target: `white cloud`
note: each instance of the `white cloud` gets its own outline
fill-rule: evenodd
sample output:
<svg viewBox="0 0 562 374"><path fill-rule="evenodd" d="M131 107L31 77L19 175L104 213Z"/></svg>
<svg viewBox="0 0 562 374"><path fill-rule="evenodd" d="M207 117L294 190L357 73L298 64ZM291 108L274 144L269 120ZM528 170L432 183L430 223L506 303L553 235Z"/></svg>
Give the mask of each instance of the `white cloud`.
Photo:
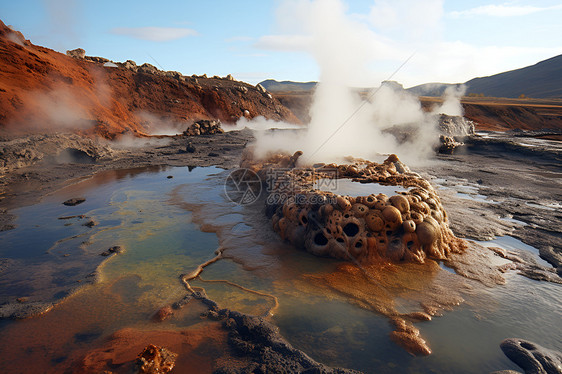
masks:
<svg viewBox="0 0 562 374"><path fill-rule="evenodd" d="M253 46L259 49L271 50L292 51L310 51L312 44L313 40L311 36L305 35L267 35L259 38L257 42Z"/></svg>
<svg viewBox="0 0 562 374"><path fill-rule="evenodd" d="M396 34L396 32L406 32L405 36L411 39L432 38L435 36L435 32L438 31L443 14L443 6L444 0L426 0L422 1L402 0L377 0L371 8L368 19L371 24L381 32Z"/></svg>
<svg viewBox="0 0 562 374"><path fill-rule="evenodd" d="M195 30L187 28L159 27L144 27L132 28L120 27L111 29L111 33L119 35L123 35L142 40L161 42L179 39L189 36L199 35Z"/></svg>
<svg viewBox="0 0 562 374"><path fill-rule="evenodd" d="M509 17L522 16L545 11L562 9L562 5L558 5L546 7L539 7L526 5L522 6L506 4L502 4L498 5L494 4L491 4L460 11L454 11L449 13L450 17L456 18L470 16L480 16L503 17Z"/></svg>

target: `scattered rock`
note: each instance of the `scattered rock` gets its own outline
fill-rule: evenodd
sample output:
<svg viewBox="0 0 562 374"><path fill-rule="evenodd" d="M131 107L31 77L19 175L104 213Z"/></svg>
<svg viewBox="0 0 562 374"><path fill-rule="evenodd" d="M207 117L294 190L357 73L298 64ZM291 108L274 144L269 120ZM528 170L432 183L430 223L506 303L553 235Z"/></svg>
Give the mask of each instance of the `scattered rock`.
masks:
<svg viewBox="0 0 562 374"><path fill-rule="evenodd" d="M137 373L142 374L147 374L168 373L174 368L176 359L178 355L175 353L168 350L168 349L150 344L138 356L136 364Z"/></svg>
<svg viewBox="0 0 562 374"><path fill-rule="evenodd" d="M182 308L194 298L191 294L185 296L180 300L178 301L173 303L172 306L173 309L180 309Z"/></svg>
<svg viewBox="0 0 562 374"><path fill-rule="evenodd" d="M89 219L91 220L88 220L88 222L84 223L83 226L90 227L90 228L95 226L98 225L98 222L93 219Z"/></svg>
<svg viewBox="0 0 562 374"><path fill-rule="evenodd" d="M82 197L77 197L79 198L72 198L63 202L64 205L69 206L75 206L80 204L86 201L86 199Z"/></svg>
<svg viewBox="0 0 562 374"><path fill-rule="evenodd" d="M551 350L534 343L524 340L511 338L503 341L500 346L505 355L524 370L526 374L562 374L562 352Z"/></svg>
<svg viewBox="0 0 562 374"><path fill-rule="evenodd" d="M108 256L112 254L120 254L124 252L125 251L123 247L121 246L114 246L105 251L101 253L101 256Z"/></svg>
<svg viewBox="0 0 562 374"><path fill-rule="evenodd" d="M257 84L256 87L256 88L260 93L265 94L267 93L267 91L261 84Z"/></svg>
<svg viewBox="0 0 562 374"><path fill-rule="evenodd" d="M137 71L141 73L152 74L156 74L159 70L153 65L146 63L143 64L139 66Z"/></svg>
<svg viewBox="0 0 562 374"><path fill-rule="evenodd" d="M95 56L85 56L85 58L84 59L91 62L100 63L104 64L105 63L110 62L112 61L106 58Z"/></svg>
<svg viewBox="0 0 562 374"><path fill-rule="evenodd" d="M72 50L68 50L66 51L66 55L77 59L84 59L85 57L85 50L81 48L79 48Z"/></svg>
<svg viewBox="0 0 562 374"><path fill-rule="evenodd" d="M125 62L120 64L123 68L136 72L138 69L137 64L134 62L136 61L128 60Z"/></svg>
<svg viewBox="0 0 562 374"><path fill-rule="evenodd" d="M203 318L207 318L211 320L216 321L220 320L224 318L224 316L221 316L217 311L213 310L209 310L201 314L202 319Z"/></svg>
<svg viewBox="0 0 562 374"><path fill-rule="evenodd" d="M235 80L231 74L228 74L226 77L227 80L233 81Z"/></svg>
<svg viewBox="0 0 562 374"><path fill-rule="evenodd" d="M186 144L186 152L189 153L195 153L196 151L196 149L191 142L188 142L187 146Z"/></svg>
<svg viewBox="0 0 562 374"><path fill-rule="evenodd" d="M453 137L444 135L440 135L439 139L440 145L438 151L439 153L446 154L452 154L456 148L460 147L460 146L464 145L464 143L456 141Z"/></svg>
<svg viewBox="0 0 562 374"><path fill-rule="evenodd" d="M155 322L161 322L168 319L173 315L173 311L171 306L165 306L158 310L152 318Z"/></svg>

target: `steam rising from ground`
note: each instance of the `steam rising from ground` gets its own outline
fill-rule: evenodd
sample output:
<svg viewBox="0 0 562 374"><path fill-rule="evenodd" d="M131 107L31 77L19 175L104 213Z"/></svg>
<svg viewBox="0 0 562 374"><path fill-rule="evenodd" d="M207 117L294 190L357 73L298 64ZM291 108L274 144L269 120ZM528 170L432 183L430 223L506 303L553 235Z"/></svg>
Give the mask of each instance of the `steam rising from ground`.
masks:
<svg viewBox="0 0 562 374"><path fill-rule="evenodd" d="M189 123L180 121L175 121L171 119L162 117L146 111L138 111L136 114L138 118L139 118L143 121L143 125L147 130L150 135L164 135L171 136L175 135L180 134L187 129Z"/></svg>
<svg viewBox="0 0 562 374"><path fill-rule="evenodd" d="M464 111L460 102L461 97L466 93L466 86L462 85L456 86L448 86L443 95L443 103L437 110L438 112L453 116L460 116L464 115Z"/></svg>
<svg viewBox="0 0 562 374"><path fill-rule="evenodd" d="M20 110L22 114L21 123L17 123L14 128L23 130L28 129L41 129L42 131L81 130L86 130L92 126L89 113L85 108L88 100L81 94L80 90L69 85L61 83L55 83L53 87L47 90L38 90L30 92L22 96L22 105Z"/></svg>
<svg viewBox="0 0 562 374"><path fill-rule="evenodd" d="M279 129L292 129L296 130L304 128L303 126L282 122L279 122L272 120L267 119L262 116L253 118L251 121L244 117L240 118L235 125L223 125L223 129L225 132L236 131L242 130L246 128L256 131L261 131Z"/></svg>
<svg viewBox="0 0 562 374"><path fill-rule="evenodd" d="M438 139L437 122L439 113L462 115L459 99L463 90L448 91L443 104L433 112L424 112L417 97L386 83L363 99L357 91L350 88L350 82L356 83L358 74L365 77L365 82L369 82L369 64L372 48L363 48L364 44L377 45L377 36L353 17L346 15L345 8L340 0L286 0L282 6L284 12L290 7L306 21L305 28L309 35L310 46L309 51L315 58L321 70L320 81L316 89L312 106L310 110L311 121L305 134L285 133L257 133L256 156L263 157L269 152L281 151L292 152L299 150L305 152L300 160L305 163L322 162L339 162L343 157L350 156L373 159L382 154L396 153L402 160L412 164L429 158ZM400 144L387 130L397 125L406 126L417 135ZM257 120L259 125L264 120Z"/></svg>

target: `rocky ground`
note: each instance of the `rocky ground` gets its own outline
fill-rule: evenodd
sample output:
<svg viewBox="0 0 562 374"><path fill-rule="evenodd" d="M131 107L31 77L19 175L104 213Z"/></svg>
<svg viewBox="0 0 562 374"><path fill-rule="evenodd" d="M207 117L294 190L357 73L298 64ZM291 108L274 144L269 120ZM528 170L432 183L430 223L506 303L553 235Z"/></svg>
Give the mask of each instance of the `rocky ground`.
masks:
<svg viewBox="0 0 562 374"><path fill-rule="evenodd" d="M435 184L446 188L438 190L448 214L452 228L457 236L479 240L489 240L496 236L509 235L537 248L540 252L541 257L558 269L558 274L562 273L562 216L560 212L560 203L562 199L562 184L560 180L562 169L560 162L561 153L558 144L540 147L527 147L518 145L516 140L507 138L503 140L475 137L465 142L467 146L452 155L438 155L438 161L418 169L422 173ZM468 198L460 198L454 191L464 192Z"/></svg>

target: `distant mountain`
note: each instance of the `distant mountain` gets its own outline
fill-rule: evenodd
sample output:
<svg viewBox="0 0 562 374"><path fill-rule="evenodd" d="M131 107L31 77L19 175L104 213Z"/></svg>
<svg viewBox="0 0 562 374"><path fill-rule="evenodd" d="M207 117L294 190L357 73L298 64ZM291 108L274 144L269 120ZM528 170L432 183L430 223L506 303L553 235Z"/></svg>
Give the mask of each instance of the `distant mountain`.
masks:
<svg viewBox="0 0 562 374"><path fill-rule="evenodd" d="M259 83L267 90L271 92L281 92L310 91L314 89L317 83L318 82L304 82L282 81L281 82L271 79L263 81Z"/></svg>
<svg viewBox="0 0 562 374"><path fill-rule="evenodd" d="M473 94L494 97L517 98L523 95L530 98L562 98L562 54L530 66L485 77L474 78L464 83L467 88L466 95ZM304 83L288 81L279 82L274 80L267 80L259 83L269 91L274 92L301 92L312 91L318 82L308 82ZM448 87L459 85L461 83L426 83L406 89L410 93L419 96L441 97ZM397 82L387 82L397 89L402 88Z"/></svg>
<svg viewBox="0 0 562 374"><path fill-rule="evenodd" d="M534 65L486 77L472 79L465 83L467 87L467 94L473 93L478 94L482 93L487 96L514 98L523 95L533 98L562 98L562 55L561 55L539 62Z"/></svg>
<svg viewBox="0 0 562 374"><path fill-rule="evenodd" d="M407 89L407 91L415 95L419 96L423 96L438 97L442 96L446 89L451 86L455 86L458 84L436 83L427 83L416 86Z"/></svg>

